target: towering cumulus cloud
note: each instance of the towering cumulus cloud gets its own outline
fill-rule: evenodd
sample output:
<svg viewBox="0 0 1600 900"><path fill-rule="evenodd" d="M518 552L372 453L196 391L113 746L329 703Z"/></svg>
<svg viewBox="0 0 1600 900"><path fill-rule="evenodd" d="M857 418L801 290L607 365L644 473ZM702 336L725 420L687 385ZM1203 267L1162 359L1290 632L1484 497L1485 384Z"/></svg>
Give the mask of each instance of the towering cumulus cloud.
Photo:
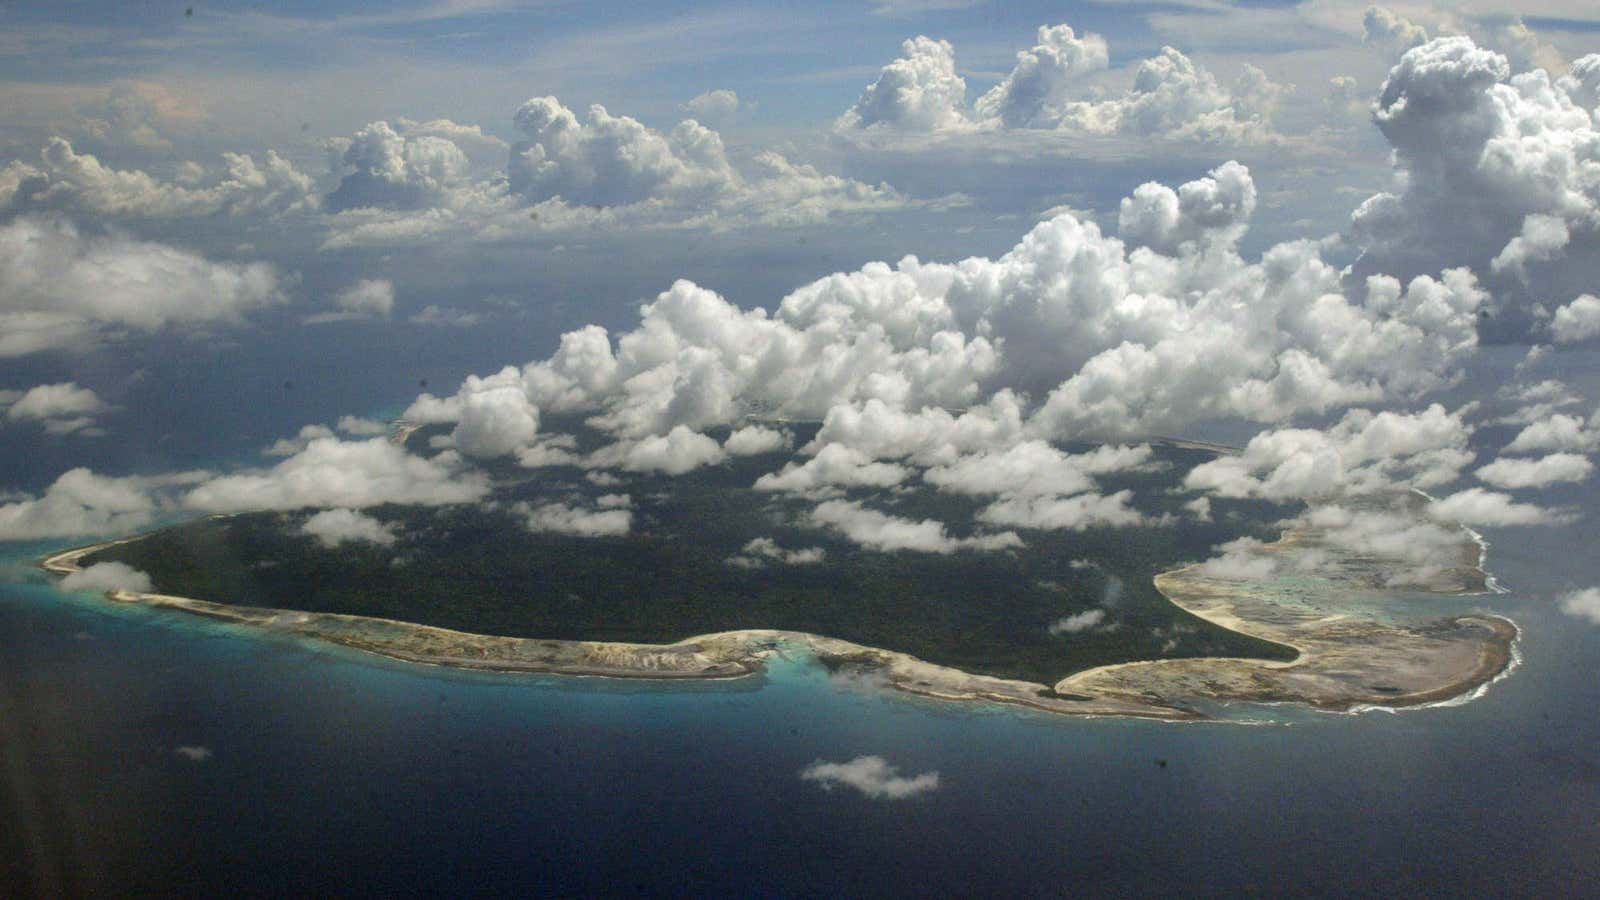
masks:
<svg viewBox="0 0 1600 900"><path fill-rule="evenodd" d="M1370 197L1354 214L1352 228L1363 251L1356 273L1384 272L1405 277L1466 265L1492 289L1496 301L1485 323L1485 335L1519 338L1543 327L1545 304L1563 305L1592 290L1600 271L1600 139L1595 117L1600 81L1600 54L1575 61L1568 76L1553 78L1542 69L1516 74L1505 56L1476 46L1471 38L1458 36L1435 40L1408 50L1386 80L1373 113L1375 122L1393 148L1402 179L1397 189ZM1557 337L1583 332L1576 313L1561 321Z"/></svg>

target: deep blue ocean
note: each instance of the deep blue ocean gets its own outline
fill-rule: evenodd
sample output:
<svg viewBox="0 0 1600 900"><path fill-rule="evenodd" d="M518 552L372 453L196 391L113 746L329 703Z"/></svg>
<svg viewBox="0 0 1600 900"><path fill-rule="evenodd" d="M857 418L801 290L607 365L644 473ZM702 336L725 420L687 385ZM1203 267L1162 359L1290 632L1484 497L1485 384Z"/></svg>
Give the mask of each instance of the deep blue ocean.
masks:
<svg viewBox="0 0 1600 900"><path fill-rule="evenodd" d="M1350 716L1277 708L1258 726L1067 718L995 705L941 703L836 681L803 660L776 661L763 677L695 685L471 673L421 667L175 613L116 606L93 596L60 594L33 562L48 550L78 541L0 545L0 895L638 894L772 896L839 895L1024 895L1172 893L1600 894L1600 628L1558 612L1557 593L1600 584L1593 523L1600 520L1600 486L1593 482L1539 500L1584 511L1573 527L1489 530L1489 567L1512 592L1474 600L1521 625L1521 667L1466 706ZM110 473L245 460L271 438L381 397L400 402L416 390L415 373L395 362L315 410L250 406L247 382L228 382L229 404L195 395L164 422L128 414L126 429L88 454ZM800 779L806 765L877 754L907 775L938 771L938 790L894 801ZM12 489L45 485L68 459L33 450L13 455ZM156 372L125 399L128 410L176 376ZM1600 395L1600 365L1568 379L1588 396ZM427 371L438 383L459 377L458 362ZM263 357L262 391L284 389ZM149 448L148 467L123 453L129 445Z"/></svg>
<svg viewBox="0 0 1600 900"><path fill-rule="evenodd" d="M478 674L420 667L173 613L115 606L91 596L59 594L29 564L46 545L13 545L0 590L0 733L7 893L130 894L600 893L785 895L1319 892L1592 892L1600 882L1600 682L1600 629L1563 617L1540 592L1547 553L1586 553L1590 540L1575 529L1560 546L1520 546L1501 535L1490 559L1514 592L1483 599L1524 627L1521 668L1466 706L1350 716L1277 709L1279 724L1250 726L1065 718L1004 707L933 702L834 680L802 660L776 662L764 677L689 686L611 680ZM865 753L882 756L907 774L938 770L940 788L905 800L878 800L800 780L798 772L816 759L842 761Z"/></svg>

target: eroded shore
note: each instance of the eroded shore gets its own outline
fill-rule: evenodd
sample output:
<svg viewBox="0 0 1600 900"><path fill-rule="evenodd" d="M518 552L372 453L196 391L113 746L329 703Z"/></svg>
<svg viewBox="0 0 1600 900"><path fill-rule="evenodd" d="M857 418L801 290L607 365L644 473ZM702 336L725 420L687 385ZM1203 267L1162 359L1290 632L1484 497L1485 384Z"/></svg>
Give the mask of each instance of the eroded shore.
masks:
<svg viewBox="0 0 1600 900"><path fill-rule="evenodd" d="M1084 670L1051 685L971 674L899 653L803 632L754 629L705 634L668 645L546 640L483 635L372 617L241 606L155 593L110 591L110 600L171 609L325 641L414 663L496 671L658 679L743 677L760 671L767 656L787 648L808 651L833 671L869 676L897 689L929 697L1011 703L1065 714L1134 716L1178 720L1211 718L1199 708L1216 702L1301 703L1326 710L1415 706L1462 696L1493 680L1510 665L1517 629L1510 620L1482 613L1421 622L1390 620L1345 602L1383 580L1371 559L1334 559L1333 575L1305 576L1293 563L1297 554L1314 553L1325 562L1331 552L1313 532L1292 530L1260 549L1293 575L1247 581L1217 578L1196 564L1157 575L1154 584L1173 604L1219 626L1293 647L1299 655L1291 662L1219 658L1139 661ZM1435 594L1481 593L1486 582L1478 546L1465 531L1456 559L1444 561L1425 588ZM80 570L84 559L119 540L54 553L40 565L61 576Z"/></svg>

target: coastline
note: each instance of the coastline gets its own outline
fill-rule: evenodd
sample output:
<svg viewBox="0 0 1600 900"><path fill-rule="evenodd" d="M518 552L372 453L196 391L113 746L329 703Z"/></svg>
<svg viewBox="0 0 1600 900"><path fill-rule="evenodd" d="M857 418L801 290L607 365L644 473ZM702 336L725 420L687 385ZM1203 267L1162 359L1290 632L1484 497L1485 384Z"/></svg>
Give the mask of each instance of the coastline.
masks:
<svg viewBox="0 0 1600 900"><path fill-rule="evenodd" d="M886 685L911 694L943 700L999 702L1069 715L1138 717L1177 721L1218 720L1195 708L1196 702L1296 703L1328 711L1394 710L1435 704L1480 692L1511 666L1518 631L1511 619L1485 614L1463 615L1412 629L1355 619L1345 614L1315 615L1290 612L1265 589L1202 577L1194 563L1153 576L1156 588L1175 606L1223 628L1283 644L1298 651L1291 661L1215 657L1142 660L1097 667L1072 674L1051 685L972 674L901 653L804 632L750 629L699 635L669 644L550 640L482 635L382 618L241 606L163 594L114 590L104 594L109 600L169 609L319 640L413 664L498 672L637 679L729 679L758 674L771 653L802 647L832 671L881 679ZM38 564L58 576L80 570L83 559L102 549L141 538L136 535L55 552ZM1307 534L1287 529L1266 551L1288 553L1305 541ZM1439 593L1468 594L1473 584L1460 582ZM1480 551L1477 585L1491 585Z"/></svg>

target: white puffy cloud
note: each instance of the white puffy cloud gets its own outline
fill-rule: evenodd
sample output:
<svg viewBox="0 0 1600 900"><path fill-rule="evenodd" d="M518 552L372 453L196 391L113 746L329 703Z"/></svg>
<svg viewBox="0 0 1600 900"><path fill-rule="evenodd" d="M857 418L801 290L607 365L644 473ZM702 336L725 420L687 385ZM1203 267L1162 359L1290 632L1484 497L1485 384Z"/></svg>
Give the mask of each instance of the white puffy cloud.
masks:
<svg viewBox="0 0 1600 900"><path fill-rule="evenodd" d="M354 416L344 415L337 422L337 429L342 432L353 436L368 437L379 435L387 435L390 431L390 426L385 423Z"/></svg>
<svg viewBox="0 0 1600 900"><path fill-rule="evenodd" d="M737 165L729 158L719 134L690 118L665 133L596 105L582 118L554 97L531 98L517 109L513 119L526 138L510 147L504 171L479 174L450 129L400 132L376 122L343 145L346 163L358 167L327 200L333 216L323 247L405 246L446 238L492 241L524 240L541 236L648 228L721 230L752 225L784 227L919 205L885 185L873 185L826 173L773 152L757 152Z"/></svg>
<svg viewBox="0 0 1600 900"><path fill-rule="evenodd" d="M383 546L392 545L397 539L392 526L355 510L344 508L338 508L321 511L309 517L300 527L300 533L313 537L325 548L335 548L347 542L365 542Z"/></svg>
<svg viewBox="0 0 1600 900"><path fill-rule="evenodd" d="M81 466L63 473L39 497L27 497L0 504L0 540L23 540L128 533L150 524L158 512L166 506L158 491L163 488L199 477L193 474L161 478L100 476Z"/></svg>
<svg viewBox="0 0 1600 900"><path fill-rule="evenodd" d="M1590 294L1584 294L1556 310L1550 324L1551 337L1557 344L1577 343L1591 340L1600 336L1600 298Z"/></svg>
<svg viewBox="0 0 1600 900"><path fill-rule="evenodd" d="M1558 599L1560 608L1564 613L1572 617L1585 619L1596 625L1600 625L1600 588L1587 588L1568 592Z"/></svg>
<svg viewBox="0 0 1600 900"><path fill-rule="evenodd" d="M1038 27L1036 46L1017 53L1014 67L1003 80L976 101L975 110L979 119L997 121L1000 126L1010 128L1053 127L1061 121L1062 110L1084 76L1109 67L1109 53L1106 41L1098 34L1086 33L1080 38L1068 24Z"/></svg>
<svg viewBox="0 0 1600 900"><path fill-rule="evenodd" d="M378 121L364 127L343 143L342 165L354 170L343 176L337 188L326 197L325 206L331 212L364 207L411 210L438 205L447 192L465 180L470 168L467 156L451 138L433 134L400 134L388 122Z"/></svg>
<svg viewBox="0 0 1600 900"><path fill-rule="evenodd" d="M590 456L587 465L603 467L617 467L636 472L660 472L674 477L704 466L717 464L726 459L727 453L713 438L679 424L663 435L650 435L634 440L625 440L596 452Z"/></svg>
<svg viewBox="0 0 1600 900"><path fill-rule="evenodd" d="M956 73L953 48L949 42L918 35L901 43L902 56L885 66L876 81L867 87L857 101L836 123L839 129L887 129L917 132L936 132L968 129L973 126L962 108L965 102L965 81Z"/></svg>
<svg viewBox="0 0 1600 900"><path fill-rule="evenodd" d="M1530 423L1505 448L1506 453L1522 453L1546 450L1569 451L1589 451L1600 447L1600 432L1591 427L1586 427L1583 416L1556 413L1543 420Z"/></svg>
<svg viewBox="0 0 1600 900"><path fill-rule="evenodd" d="M920 36L904 42L901 57L890 63L835 125L841 133L869 136L878 133L941 135L973 131L1051 130L1081 135L1210 142L1251 142L1275 138L1269 122L1289 86L1274 83L1261 69L1246 65L1231 89L1172 46L1135 66L1128 91L1112 96L1094 96L1084 78L1108 67L1109 51L1104 38L1094 33L1077 34L1069 25L1039 26L1036 45L1017 53L1014 68L969 109L964 106L965 83L957 73L951 44Z"/></svg>
<svg viewBox="0 0 1600 900"><path fill-rule="evenodd" d="M1308 499L1343 493L1383 490L1398 486L1425 488L1453 482L1475 456L1466 448L1472 429L1463 420L1460 411L1450 413L1437 403L1418 413L1351 411L1329 430L1287 428L1265 431L1253 437L1240 454L1221 456L1196 467L1185 476L1185 487L1225 497L1262 497L1275 500Z"/></svg>
<svg viewBox="0 0 1600 900"><path fill-rule="evenodd" d="M1129 527L1148 523L1145 517L1130 505L1132 491L1125 490L1109 495L1085 493L1068 496L1028 495L1001 497L978 513L978 520L992 525L1047 530L1081 530L1097 527Z"/></svg>
<svg viewBox="0 0 1600 900"><path fill-rule="evenodd" d="M1506 489L1544 488L1554 484L1584 481L1591 475L1594 467L1588 459L1578 454L1557 452L1537 459L1501 458L1478 469L1475 476L1493 486Z"/></svg>
<svg viewBox="0 0 1600 900"><path fill-rule="evenodd" d="M1066 213L1040 224L999 258L928 264L913 257L822 278L783 297L775 312L738 307L712 292L682 280L641 308L637 327L614 335L596 325L568 333L553 356L493 375L496 384L518 387L531 407L554 413L579 413L618 441L589 460L592 466L622 466L631 452L639 469L657 451L698 449L697 465L730 453L702 433L712 427L740 428L749 412L824 422L802 459L760 479L758 488L810 494L900 484L917 467L949 466L964 456L1040 441L1172 433L1195 421L1230 417L1267 423L1364 404L1408 402L1450 383L1477 343L1476 318L1485 296L1470 272L1457 269L1409 281L1375 275L1349 296L1343 271L1322 260L1313 242L1281 244L1250 263L1237 250L1256 194L1245 167L1230 163L1176 190L1146 185L1127 205L1124 225L1136 247ZM1444 442L1409 461L1405 481L1421 486L1441 483L1469 462L1462 423L1439 408L1411 424L1445 426ZM424 395L405 414L414 421L459 421L462 400ZM1356 481L1389 478L1377 455L1352 443ZM1346 421L1334 441L1357 441L1363 427L1389 428L1392 418L1365 413ZM1298 438L1287 434L1263 466L1284 463Z"/></svg>
<svg viewBox="0 0 1600 900"><path fill-rule="evenodd" d="M14 401L0 397L0 406L9 401L11 405L6 410L6 418L13 422L35 422L52 434L65 434L79 432L93 433L94 417L107 410L107 406L94 391L69 381L53 384L37 385L20 394Z"/></svg>
<svg viewBox="0 0 1600 900"><path fill-rule="evenodd" d="M1193 249L1203 249L1201 242L1231 245L1243 236L1256 204L1256 189L1247 169L1235 161L1216 168L1210 176L1186 183L1177 191L1155 182L1148 182L1137 188L1133 195L1121 201L1119 215L1119 236L1129 244L1146 246L1166 255L1178 255L1187 243Z"/></svg>
<svg viewBox="0 0 1600 900"><path fill-rule="evenodd" d="M184 507L210 512L235 512L253 510L287 510L305 508L362 508L388 503L439 505L472 502L482 498L488 491L487 479L480 473L465 470L458 456L447 451L431 458L413 456L381 436L362 441L344 441L330 436L311 439L304 449L269 469L224 475L197 486L182 497Z"/></svg>
<svg viewBox="0 0 1600 900"><path fill-rule="evenodd" d="M81 347L120 329L153 332L169 326L199 327L237 323L247 311L284 300L277 273L269 264L213 262L186 250L115 234L91 237L63 218L23 216L0 226L0 357L16 356L48 349Z"/></svg>
<svg viewBox="0 0 1600 900"><path fill-rule="evenodd" d="M1541 304L1547 297L1575 297L1592 288L1600 267L1600 179L1593 174L1600 163L1600 135L1583 81L1573 77L1554 79L1541 68L1515 75L1505 55L1477 46L1469 36L1439 38L1408 50L1389 74L1374 110L1374 120L1394 150L1398 188L1369 197L1353 214L1352 232L1362 251L1356 273L1385 272L1404 277L1459 266L1469 267L1492 290L1497 302L1484 327L1506 337L1523 337L1541 321ZM1586 73L1600 64L1584 59L1574 69Z"/></svg>
<svg viewBox="0 0 1600 900"><path fill-rule="evenodd" d="M1533 504L1516 502L1507 494L1476 488L1470 488L1436 500L1430 505L1430 514L1443 521L1458 522L1465 525L1478 525L1496 527L1568 524L1576 518L1570 511L1546 509Z"/></svg>
<svg viewBox="0 0 1600 900"><path fill-rule="evenodd" d="M124 563L113 561L92 564L65 576L59 583L60 589L68 591L86 591L97 592L118 591L149 592L152 588L152 580L148 574Z"/></svg>
<svg viewBox="0 0 1600 900"><path fill-rule="evenodd" d="M68 140L54 136L43 149L37 166L17 161L0 170L0 211L25 213L62 212L99 219L174 220L221 214L276 214L313 211L319 206L312 179L274 152L269 150L260 164L250 155L224 153L224 177L213 183L192 185L164 181L143 171L113 169L91 154L76 152ZM204 168L190 165L181 180L195 182L204 177Z"/></svg>
<svg viewBox="0 0 1600 900"><path fill-rule="evenodd" d="M735 457L765 454L787 450L792 444L792 435L785 431L758 425L748 425L731 432L722 445L727 454Z"/></svg>
<svg viewBox="0 0 1600 900"><path fill-rule="evenodd" d="M905 550L949 555L961 550L992 551L1024 546L1022 540L1012 531L989 534L979 534L964 538L950 537L942 523L930 519L914 520L889 515L848 500L826 500L809 513L812 524L831 528L864 548L886 552Z"/></svg>
<svg viewBox="0 0 1600 900"><path fill-rule="evenodd" d="M787 549L780 546L771 538L757 537L746 543L738 554L729 557L725 562L733 567L750 569L761 568L770 563L789 565L806 565L821 563L825 557L825 551L819 547L796 549Z"/></svg>
<svg viewBox="0 0 1600 900"><path fill-rule="evenodd" d="M452 437L457 448L465 455L478 458L491 458L510 454L532 443L538 431L540 410L529 402L524 391L504 373L485 380L470 376L459 393L460 407Z"/></svg>
<svg viewBox="0 0 1600 900"><path fill-rule="evenodd" d="M1049 625L1047 630L1051 635L1074 634L1094 629L1100 626L1105 618L1105 610L1096 608L1067 616L1061 618Z"/></svg>
<svg viewBox="0 0 1600 900"><path fill-rule="evenodd" d="M361 279L336 293L333 298L334 310L307 316L304 321L309 324L376 318L388 319L392 312L394 304L394 290L392 282L384 279Z"/></svg>
<svg viewBox="0 0 1600 900"><path fill-rule="evenodd" d="M729 89L715 89L700 94L683 104L683 110L698 119L715 122L728 119L741 108L741 101L736 92Z"/></svg>
<svg viewBox="0 0 1600 900"><path fill-rule="evenodd" d="M804 463L788 462L779 472L763 474L755 483L754 488L759 491L768 491L813 494L839 488L885 488L899 484L910 476L910 470L899 464L875 461L866 453L843 444L829 443Z"/></svg>
<svg viewBox="0 0 1600 900"><path fill-rule="evenodd" d="M524 503L517 506L516 511L525 516L527 527L533 532L547 532L592 537L625 535L631 530L632 521L631 500L625 495L605 495L597 500L594 508L560 503L548 503L535 506Z"/></svg>
<svg viewBox="0 0 1600 900"><path fill-rule="evenodd" d="M1426 28L1385 7L1371 6L1365 12L1363 18L1364 41L1395 53L1402 52L1427 42L1429 37Z"/></svg>
<svg viewBox="0 0 1600 900"><path fill-rule="evenodd" d="M838 785L848 786L860 792L863 796L874 799L904 799L937 789L940 783L939 772L925 772L912 777L901 776L896 768L877 756L860 756L841 764L819 760L802 770L800 776L803 780L816 782L827 791Z"/></svg>

